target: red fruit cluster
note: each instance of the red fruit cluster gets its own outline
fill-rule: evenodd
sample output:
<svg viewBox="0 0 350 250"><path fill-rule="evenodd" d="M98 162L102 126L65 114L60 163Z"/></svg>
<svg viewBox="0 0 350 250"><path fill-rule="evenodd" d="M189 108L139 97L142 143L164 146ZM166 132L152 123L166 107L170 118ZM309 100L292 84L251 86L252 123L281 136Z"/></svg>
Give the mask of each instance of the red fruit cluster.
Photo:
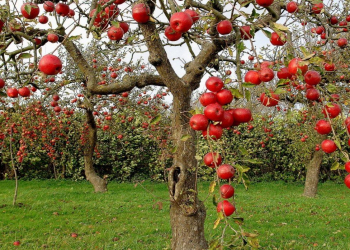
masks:
<svg viewBox="0 0 350 250"><path fill-rule="evenodd" d="M195 23L199 20L199 14L195 11L190 9L186 9L184 12L180 12L174 13L171 17L170 22L170 26L168 26L165 30L165 35L169 41L176 41L180 39L181 38L183 33L187 32L192 26Z"/></svg>
<svg viewBox="0 0 350 250"><path fill-rule="evenodd" d="M227 89L223 89L224 84L221 78L215 77L210 77L206 82L206 87L210 92L204 93L199 99L201 104L205 107L204 114L197 114L191 117L190 122L190 126L195 130L202 131L203 136L206 137L208 133L211 138L215 140L220 139L223 133L222 128L229 128L232 126L236 126L242 123L249 122L252 118L250 110L246 109L232 109L224 110L222 106L230 104L233 100L233 96L231 92Z"/></svg>

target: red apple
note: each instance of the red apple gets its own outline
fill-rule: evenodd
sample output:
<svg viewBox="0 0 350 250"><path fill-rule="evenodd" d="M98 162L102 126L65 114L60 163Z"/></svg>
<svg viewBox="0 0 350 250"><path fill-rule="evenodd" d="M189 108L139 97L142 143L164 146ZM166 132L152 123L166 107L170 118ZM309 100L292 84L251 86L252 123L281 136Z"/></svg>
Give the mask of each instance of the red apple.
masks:
<svg viewBox="0 0 350 250"><path fill-rule="evenodd" d="M298 4L296 2L292 1L287 4L286 8L289 13L293 13L298 12Z"/></svg>
<svg viewBox="0 0 350 250"><path fill-rule="evenodd" d="M70 8L69 7L67 4L62 3L58 3L57 5L56 3L55 9L57 14L61 16L67 16L69 13Z"/></svg>
<svg viewBox="0 0 350 250"><path fill-rule="evenodd" d="M209 104L216 103L217 101L216 94L212 92L209 92L202 94L200 98L199 99L200 103L205 107L209 105Z"/></svg>
<svg viewBox="0 0 350 250"><path fill-rule="evenodd" d="M269 107L276 106L278 103L279 99L279 95L276 94L271 91L270 92L270 97L264 93L261 94L260 98L260 102L265 106Z"/></svg>
<svg viewBox="0 0 350 250"><path fill-rule="evenodd" d="M166 36L168 40L172 41L176 41L180 39L182 37L182 33L177 32L170 26L168 26L165 30L165 36Z"/></svg>
<svg viewBox="0 0 350 250"><path fill-rule="evenodd" d="M209 124L209 135L213 140L217 140L221 138L223 131L222 132L222 127L219 125L217 125ZM204 130L203 132L202 130L202 134L205 139L207 138L207 130Z"/></svg>
<svg viewBox="0 0 350 250"><path fill-rule="evenodd" d="M59 73L61 71L62 67L62 63L60 59L57 56L49 54L44 56L40 59L38 67L40 71L47 75L55 75Z"/></svg>
<svg viewBox="0 0 350 250"><path fill-rule="evenodd" d="M213 168L215 168L215 164L218 167L220 164L221 166L222 160L220 153L210 152L206 154L203 159L206 166Z"/></svg>
<svg viewBox="0 0 350 250"><path fill-rule="evenodd" d="M230 198L234 195L234 189L231 185L227 184L225 184L220 187L220 189L221 197L225 199L229 199Z"/></svg>
<svg viewBox="0 0 350 250"><path fill-rule="evenodd" d="M224 21L219 22L217 26L217 30L219 34L223 35L230 34L232 30L233 29L232 24L229 20L222 20Z"/></svg>
<svg viewBox="0 0 350 250"><path fill-rule="evenodd" d="M199 14L195 11L190 9L186 9L184 12L190 15L193 21L193 23L196 23L199 19L200 18Z"/></svg>
<svg viewBox="0 0 350 250"><path fill-rule="evenodd" d="M202 114L197 114L193 116L192 116L190 120L190 125L193 130L202 130L200 131L206 130L209 122L206 116Z"/></svg>
<svg viewBox="0 0 350 250"><path fill-rule="evenodd" d="M277 77L280 79L291 79L292 77L292 73L291 75L287 67L283 67L285 68L281 68L277 73Z"/></svg>
<svg viewBox="0 0 350 250"><path fill-rule="evenodd" d="M335 143L334 142L334 141L327 139L328 140L324 140L321 144L321 147L324 152L327 153L331 153L337 150L337 147Z"/></svg>
<svg viewBox="0 0 350 250"><path fill-rule="evenodd" d="M316 71L311 70L307 72L304 76L305 83L306 83L310 85L316 85L320 83L321 82L321 78L320 74Z"/></svg>
<svg viewBox="0 0 350 250"><path fill-rule="evenodd" d="M48 12L53 12L55 10L55 6L53 2L49 1L45 1L43 5L44 10Z"/></svg>
<svg viewBox="0 0 350 250"><path fill-rule="evenodd" d="M244 123L246 123L252 120L252 114L250 110L249 109L241 108L237 108L235 109L230 109L229 112L231 112L233 116L235 122Z"/></svg>
<svg viewBox="0 0 350 250"><path fill-rule="evenodd" d="M316 14L320 14L322 9L324 8L324 7L323 3L318 3L314 4L312 8L312 12Z"/></svg>
<svg viewBox="0 0 350 250"><path fill-rule="evenodd" d="M274 31L271 35L270 41L272 45L279 46L283 46L286 42L286 35L282 33L281 36L277 33L275 32Z"/></svg>
<svg viewBox="0 0 350 250"><path fill-rule="evenodd" d="M347 42L348 43L346 38L341 38L339 39L338 39L337 43L340 48L345 48L347 46Z"/></svg>
<svg viewBox="0 0 350 250"><path fill-rule="evenodd" d="M29 88L25 87L18 89L18 92L20 96L24 97L28 97L30 96L30 92Z"/></svg>
<svg viewBox="0 0 350 250"><path fill-rule="evenodd" d="M338 116L340 114L341 110L340 106L338 104L334 103L330 104L332 105L326 105L324 109L323 108L322 112L325 116L326 117L327 117L327 113L330 118L334 118Z"/></svg>
<svg viewBox="0 0 350 250"><path fill-rule="evenodd" d="M243 26L241 27L240 28L241 38L244 40L248 40L252 38L252 35L250 33L250 26Z"/></svg>
<svg viewBox="0 0 350 250"><path fill-rule="evenodd" d="M56 43L59 39L59 37L55 34L51 33L47 35L47 40L52 43Z"/></svg>
<svg viewBox="0 0 350 250"><path fill-rule="evenodd" d="M132 15L135 21L136 21L139 23L145 23L149 21L150 17L150 10L149 6L143 3L137 3L139 4L135 4L132 9Z"/></svg>
<svg viewBox="0 0 350 250"><path fill-rule="evenodd" d="M261 82L261 80L259 76L259 72L251 70L247 72L245 76L244 81L250 83L257 85L259 85Z"/></svg>
<svg viewBox="0 0 350 250"><path fill-rule="evenodd" d="M332 16L330 19L330 23L333 25L337 24L338 22L338 18L336 16Z"/></svg>
<svg viewBox="0 0 350 250"><path fill-rule="evenodd" d="M350 174L346 176L344 180L345 185L350 189Z"/></svg>
<svg viewBox="0 0 350 250"><path fill-rule="evenodd" d="M301 71L303 76L307 71L308 69L308 65L307 65L302 61L303 60L299 58L295 58L291 60L288 66L288 69L291 74L297 74L299 68Z"/></svg>
<svg viewBox="0 0 350 250"><path fill-rule="evenodd" d="M307 89L306 94L306 98L310 100L314 100L312 101L318 100L320 96L320 92L317 89L313 88L309 88L311 89Z"/></svg>
<svg viewBox="0 0 350 250"><path fill-rule="evenodd" d="M332 131L331 124L327 121L323 120L319 120L316 124L315 129L319 134L324 135L328 134Z"/></svg>
<svg viewBox="0 0 350 250"><path fill-rule="evenodd" d="M193 25L193 21L191 16L188 13L184 12L177 12L172 15L170 19L170 25L176 32L183 33L187 32L191 27Z"/></svg>
<svg viewBox="0 0 350 250"><path fill-rule="evenodd" d="M0 78L0 88L3 88L5 85L5 81L4 80Z"/></svg>
<svg viewBox="0 0 350 250"><path fill-rule="evenodd" d="M335 69L335 65L332 63L328 64L327 62L324 67L326 71L334 71Z"/></svg>
<svg viewBox="0 0 350 250"><path fill-rule="evenodd" d="M224 84L221 78L217 77L209 77L206 82L206 88L211 91L214 92L220 91L223 88Z"/></svg>
<svg viewBox="0 0 350 250"><path fill-rule="evenodd" d="M349 161L345 163L345 169L349 174L350 172L350 161Z"/></svg>
<svg viewBox="0 0 350 250"><path fill-rule="evenodd" d="M219 178L224 179L228 179L233 178L235 174L235 170L234 169L231 165L227 164L223 164L222 166L221 164L217 170L217 174Z"/></svg>
<svg viewBox="0 0 350 250"><path fill-rule="evenodd" d="M120 27L111 26L108 31L107 34L110 40L117 41L121 40L122 39L124 34L124 30Z"/></svg>
<svg viewBox="0 0 350 250"><path fill-rule="evenodd" d="M119 25L123 30L124 32L124 34L128 32L129 28L129 27L128 23L124 22L120 22Z"/></svg>
<svg viewBox="0 0 350 250"><path fill-rule="evenodd" d="M12 98L17 98L18 96L18 90L15 88L8 88L7 91L7 95Z"/></svg>
<svg viewBox="0 0 350 250"><path fill-rule="evenodd" d="M57 107L54 107L54 111L57 113L61 112L61 108L59 106L55 106Z"/></svg>
<svg viewBox="0 0 350 250"><path fill-rule="evenodd" d="M218 203L217 208L217 212L224 212L222 213L226 215L224 216L229 216L233 214L234 213L236 209L229 201L225 200L222 202Z"/></svg>
<svg viewBox="0 0 350 250"><path fill-rule="evenodd" d="M274 71L271 69L266 67L264 68L263 68L258 72L260 80L263 82L267 82L271 81L274 77Z"/></svg>
<svg viewBox="0 0 350 250"><path fill-rule="evenodd" d="M34 19L39 15L40 9L37 4L31 3L26 3L21 6L21 12L24 17L28 19Z"/></svg>
<svg viewBox="0 0 350 250"><path fill-rule="evenodd" d="M59 102L60 97L56 94L54 94L52 98L53 100L57 102L58 100Z"/></svg>
<svg viewBox="0 0 350 250"><path fill-rule="evenodd" d="M14 246L19 246L20 245L20 241L16 241L14 242L13 243Z"/></svg>
<svg viewBox="0 0 350 250"><path fill-rule="evenodd" d="M220 104L216 103L212 104L207 105L204 110L204 115L209 119L213 121L221 121L223 117L224 113L224 111Z"/></svg>
<svg viewBox="0 0 350 250"><path fill-rule="evenodd" d="M234 123L234 121L232 113L228 111L224 111L224 114L221 121L221 127L223 128L227 128L231 127Z"/></svg>
<svg viewBox="0 0 350 250"><path fill-rule="evenodd" d="M261 6L263 7L267 7L271 5L274 1L275 0L256 0L256 3Z"/></svg>
<svg viewBox="0 0 350 250"><path fill-rule="evenodd" d="M39 22L42 24L46 24L48 21L48 17L43 15L39 17Z"/></svg>
<svg viewBox="0 0 350 250"><path fill-rule="evenodd" d="M221 90L216 93L216 97L219 104L224 105L231 103L233 99L233 96L230 90L227 89L223 89Z"/></svg>
<svg viewBox="0 0 350 250"><path fill-rule="evenodd" d="M114 3L118 5L122 4L127 0L118 0L114 1Z"/></svg>

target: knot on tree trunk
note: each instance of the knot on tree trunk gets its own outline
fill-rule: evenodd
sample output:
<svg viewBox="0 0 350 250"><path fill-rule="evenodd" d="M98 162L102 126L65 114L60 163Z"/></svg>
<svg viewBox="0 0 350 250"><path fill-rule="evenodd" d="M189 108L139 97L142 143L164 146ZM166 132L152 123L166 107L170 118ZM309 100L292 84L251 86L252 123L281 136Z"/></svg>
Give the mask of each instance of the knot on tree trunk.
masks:
<svg viewBox="0 0 350 250"><path fill-rule="evenodd" d="M159 57L154 56L150 55L149 57L149 61L152 65L156 67L161 65L162 63L162 59Z"/></svg>

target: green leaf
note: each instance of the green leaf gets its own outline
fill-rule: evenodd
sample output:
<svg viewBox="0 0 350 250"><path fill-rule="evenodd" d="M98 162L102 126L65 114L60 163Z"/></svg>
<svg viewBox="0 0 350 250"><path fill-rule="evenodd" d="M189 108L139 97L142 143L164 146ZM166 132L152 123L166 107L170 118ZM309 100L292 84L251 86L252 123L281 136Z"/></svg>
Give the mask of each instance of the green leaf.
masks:
<svg viewBox="0 0 350 250"><path fill-rule="evenodd" d="M120 23L116 21L111 21L112 26L113 26L117 28L121 27L120 26Z"/></svg>
<svg viewBox="0 0 350 250"><path fill-rule="evenodd" d="M338 163L340 162L334 162L332 165L330 170L334 171L339 169L340 164Z"/></svg>
<svg viewBox="0 0 350 250"><path fill-rule="evenodd" d="M334 140L334 142L340 151L342 148L340 142L338 140Z"/></svg>
<svg viewBox="0 0 350 250"><path fill-rule="evenodd" d="M241 147L237 148L240 150L243 155L247 155L248 153L248 152L245 148Z"/></svg>
<svg viewBox="0 0 350 250"><path fill-rule="evenodd" d="M332 84L328 84L326 87L326 88L330 93L334 93L338 92L338 91L336 86Z"/></svg>
<svg viewBox="0 0 350 250"><path fill-rule="evenodd" d="M252 164L262 164L265 162L261 161L257 160L259 159L244 159L240 161L248 162Z"/></svg>
<svg viewBox="0 0 350 250"><path fill-rule="evenodd" d="M287 90L284 88L278 88L273 92L276 94L283 94L287 93Z"/></svg>
<svg viewBox="0 0 350 250"><path fill-rule="evenodd" d="M239 93L241 92L237 89L232 88L230 89L229 89L234 97L238 99L243 98L244 97L242 93Z"/></svg>
<svg viewBox="0 0 350 250"><path fill-rule="evenodd" d="M173 154L177 152L177 146L173 147L170 149L171 154L172 153Z"/></svg>
<svg viewBox="0 0 350 250"><path fill-rule="evenodd" d="M323 58L319 57L314 57L310 59L310 63L315 64L323 64L323 63L325 60Z"/></svg>
<svg viewBox="0 0 350 250"><path fill-rule="evenodd" d="M244 82L243 81L242 86L246 88L251 88L256 86L258 86L249 82Z"/></svg>
<svg viewBox="0 0 350 250"><path fill-rule="evenodd" d="M30 15L32 7L30 4L25 4L24 8L27 14Z"/></svg>
<svg viewBox="0 0 350 250"><path fill-rule="evenodd" d="M159 114L153 118L152 119L150 122L150 124L154 125L154 124L158 123L161 119L161 115Z"/></svg>
<svg viewBox="0 0 350 250"><path fill-rule="evenodd" d="M215 194L214 193L212 201L214 206L216 207L218 204L218 202Z"/></svg>
<svg viewBox="0 0 350 250"><path fill-rule="evenodd" d="M230 78L226 78L224 82L224 84L228 84L232 82L232 79Z"/></svg>
<svg viewBox="0 0 350 250"><path fill-rule="evenodd" d="M271 39L271 37L272 33L269 31L262 29L261 30L267 38Z"/></svg>
<svg viewBox="0 0 350 250"><path fill-rule="evenodd" d="M289 28L281 24L277 23L273 23L273 27L279 30L284 31L288 31L289 29Z"/></svg>
<svg viewBox="0 0 350 250"><path fill-rule="evenodd" d="M290 84L290 79L280 79L277 83L277 87L288 87L289 82Z"/></svg>
<svg viewBox="0 0 350 250"><path fill-rule="evenodd" d="M181 141L186 141L191 138L193 138L189 135L184 135L181 137Z"/></svg>
<svg viewBox="0 0 350 250"><path fill-rule="evenodd" d="M246 89L245 92L245 97L247 101L250 101L251 99L251 95L250 91Z"/></svg>
<svg viewBox="0 0 350 250"><path fill-rule="evenodd" d="M0 92L0 96L5 97L7 97L7 94L3 92Z"/></svg>
<svg viewBox="0 0 350 250"><path fill-rule="evenodd" d="M83 37L80 35L76 35L78 36L72 36L67 39L70 41L72 41L81 39Z"/></svg>
<svg viewBox="0 0 350 250"><path fill-rule="evenodd" d="M247 48L245 46L242 40L237 46L237 48L235 49L237 49L239 54Z"/></svg>
<svg viewBox="0 0 350 250"><path fill-rule="evenodd" d="M34 57L29 53L21 53L17 58L18 60L23 59L30 59L28 58Z"/></svg>
<svg viewBox="0 0 350 250"><path fill-rule="evenodd" d="M301 46L300 49L305 57L307 55L309 54L305 47Z"/></svg>

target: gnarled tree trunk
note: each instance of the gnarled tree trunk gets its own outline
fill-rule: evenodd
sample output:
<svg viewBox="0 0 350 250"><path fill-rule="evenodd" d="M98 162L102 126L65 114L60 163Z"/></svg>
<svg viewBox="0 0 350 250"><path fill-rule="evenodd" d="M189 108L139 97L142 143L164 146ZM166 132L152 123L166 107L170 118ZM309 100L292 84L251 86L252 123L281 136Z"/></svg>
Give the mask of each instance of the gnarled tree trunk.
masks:
<svg viewBox="0 0 350 250"><path fill-rule="evenodd" d="M323 151L319 150L321 151L315 151L312 158L307 167L306 179L305 181L304 196L312 198L316 196L319 179L319 175L321 163L322 163L323 155Z"/></svg>
<svg viewBox="0 0 350 250"><path fill-rule="evenodd" d="M84 148L84 157L85 171L86 179L93 185L95 192L106 192L107 190L107 181L102 178L98 176L94 169L93 164L93 154L97 139L97 129L92 110L88 109L86 109L87 122L88 128L88 132L86 135L86 144Z"/></svg>
<svg viewBox="0 0 350 250"><path fill-rule="evenodd" d="M174 159L174 164L169 174L168 178L169 190L171 198L171 203L170 212L172 232L172 250L198 250L207 249L208 245L204 235L204 223L206 216L206 211L203 203L198 200L196 173L197 163L195 157L196 153L195 142L195 134L189 125L189 118L191 115L187 112L190 110L191 90L185 88L174 95L173 108L174 115L173 120L173 134L176 141L177 150ZM191 135L190 139L183 141L180 139L185 135Z"/></svg>

